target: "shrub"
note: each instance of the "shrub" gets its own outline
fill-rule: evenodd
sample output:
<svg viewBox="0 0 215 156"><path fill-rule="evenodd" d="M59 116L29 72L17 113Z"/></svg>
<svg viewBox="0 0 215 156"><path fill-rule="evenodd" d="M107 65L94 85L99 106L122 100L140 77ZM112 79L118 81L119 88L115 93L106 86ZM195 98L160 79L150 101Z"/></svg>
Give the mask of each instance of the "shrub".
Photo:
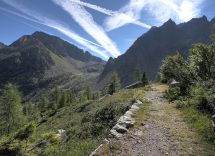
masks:
<svg viewBox="0 0 215 156"><path fill-rule="evenodd" d="M50 144L48 145L56 145L60 143L61 142L61 138L58 136L53 132L50 132L46 133L42 135L42 139L40 140L43 140L48 141L46 142Z"/></svg>
<svg viewBox="0 0 215 156"><path fill-rule="evenodd" d="M209 111L210 107L209 109L208 101L207 98L208 100L208 95L204 88L202 86L198 85L196 86L191 88L190 91L190 95L191 97L189 101L189 105L192 106L201 111Z"/></svg>
<svg viewBox="0 0 215 156"><path fill-rule="evenodd" d="M32 123L28 125L22 129L18 132L17 133L15 137L15 139L24 140L28 138L35 130L36 129L36 125Z"/></svg>
<svg viewBox="0 0 215 156"><path fill-rule="evenodd" d="M164 95L166 99L167 98L170 102L171 101L177 100L180 96L181 92L180 94L180 88L178 87L174 87L176 88L171 88L166 91L165 91Z"/></svg>
<svg viewBox="0 0 215 156"><path fill-rule="evenodd" d="M176 107L176 108L180 109L181 108L185 108L189 106L188 101L185 99L180 99L175 101Z"/></svg>

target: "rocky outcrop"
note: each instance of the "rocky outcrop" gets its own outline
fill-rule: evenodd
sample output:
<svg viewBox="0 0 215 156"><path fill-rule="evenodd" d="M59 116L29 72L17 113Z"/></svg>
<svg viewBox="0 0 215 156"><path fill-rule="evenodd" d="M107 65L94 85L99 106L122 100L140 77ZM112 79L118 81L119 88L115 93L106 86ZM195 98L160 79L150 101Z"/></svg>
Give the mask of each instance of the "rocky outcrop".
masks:
<svg viewBox="0 0 215 156"><path fill-rule="evenodd" d="M168 83L170 88L180 87L178 86L180 86L180 82L179 82L175 80L172 80Z"/></svg>

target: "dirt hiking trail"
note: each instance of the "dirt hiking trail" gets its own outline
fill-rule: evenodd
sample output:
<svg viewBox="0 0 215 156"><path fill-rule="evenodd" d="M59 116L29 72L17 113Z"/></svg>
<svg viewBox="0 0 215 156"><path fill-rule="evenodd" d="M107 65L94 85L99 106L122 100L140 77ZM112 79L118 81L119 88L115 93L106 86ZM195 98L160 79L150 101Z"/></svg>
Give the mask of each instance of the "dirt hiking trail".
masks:
<svg viewBox="0 0 215 156"><path fill-rule="evenodd" d="M208 144L203 141L200 136L191 129L186 122L182 112L176 108L175 104L168 102L163 96L164 91L167 89L166 86L160 85L152 85L152 89L146 92L144 98L148 103L142 105L141 109L135 114L135 118L136 122L134 128L130 129L129 132L119 139L111 139L109 144L104 147L97 155L108 156L164 156L168 155L173 156L185 155L202 156L215 156L215 151Z"/></svg>

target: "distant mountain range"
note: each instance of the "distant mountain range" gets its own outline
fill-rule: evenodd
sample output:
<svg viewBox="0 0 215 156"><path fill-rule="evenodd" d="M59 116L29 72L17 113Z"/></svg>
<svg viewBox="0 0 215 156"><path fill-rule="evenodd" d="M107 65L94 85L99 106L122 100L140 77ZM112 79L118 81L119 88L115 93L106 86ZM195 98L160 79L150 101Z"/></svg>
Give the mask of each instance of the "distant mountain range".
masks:
<svg viewBox="0 0 215 156"><path fill-rule="evenodd" d="M102 72L105 62L101 59L92 55L88 52L85 52L77 47L57 37L46 34L42 32L36 32L31 35L27 35L22 37L10 45L6 47L4 44L0 44L0 88L8 82L14 83L20 86L20 87L24 93L28 93L37 88L46 82L52 82L54 78L65 77L66 74L69 77L67 82L62 82L64 83L60 85L64 85L70 81L74 80L74 76L76 76L76 82L81 80L85 81L87 79L94 79ZM61 80L58 80L58 86Z"/></svg>
<svg viewBox="0 0 215 156"><path fill-rule="evenodd" d="M188 50L193 44L201 42L205 43L209 43L211 40L210 36L215 27L215 18L209 22L206 17L204 16L200 18L195 18L188 22L177 25L175 22L170 19L160 27L153 27L146 33L139 37L129 49L122 55L115 59L110 58L107 63L101 59L92 55L88 52L85 52L77 47L57 37L41 32L36 32L31 35L25 35L10 45L7 46L0 42L0 89L8 82L15 83L20 87L24 94L33 94L37 91L46 88L51 88L57 85L65 87L65 88L74 87L80 88L80 85L89 85L98 89L104 87L109 80L112 72L116 71L120 78L123 87L135 81L135 70L138 68L146 72L150 80L154 80L159 69L162 59L168 55L172 55L178 50L184 57L188 57Z"/></svg>
<svg viewBox="0 0 215 156"><path fill-rule="evenodd" d="M135 69L140 68L141 70L146 72L150 80L154 80L159 69L162 59L166 57L167 55L171 55L178 51L185 57L189 56L188 55L188 50L193 44L201 42L206 43L210 42L211 40L210 36L215 27L215 18L209 22L205 16L199 18L194 18L189 22L176 25L176 23L170 19L160 27L152 27L149 31L138 38L133 44L126 52L126 53L122 55L115 59L111 58L108 61L102 73L99 78L98 82L99 86L104 86L110 77L111 73L116 70L121 80L122 86L125 86L131 83L135 80Z"/></svg>

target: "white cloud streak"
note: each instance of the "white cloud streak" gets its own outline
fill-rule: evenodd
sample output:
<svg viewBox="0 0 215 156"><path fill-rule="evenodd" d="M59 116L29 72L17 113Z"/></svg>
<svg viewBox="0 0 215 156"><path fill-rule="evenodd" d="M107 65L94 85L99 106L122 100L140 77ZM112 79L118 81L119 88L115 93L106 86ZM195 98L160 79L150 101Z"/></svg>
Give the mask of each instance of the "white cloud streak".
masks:
<svg viewBox="0 0 215 156"><path fill-rule="evenodd" d="M98 25L94 20L90 13L87 12L84 7L80 5L69 0L53 0L56 4L62 7L65 11L69 13L74 20L75 21L90 35L100 44L104 47L105 50L109 52L109 54L115 57L119 56L121 54L117 48L115 43L111 40L101 26Z"/></svg>
<svg viewBox="0 0 215 156"><path fill-rule="evenodd" d="M91 50L96 53L103 57L103 58L108 59L109 57L105 50L101 50L102 46L100 45L85 39L80 36L74 32L69 28L65 25L61 24L60 23L46 17L42 16L35 12L29 10L21 5L18 4L13 1L7 0L3 0L5 3L9 5L25 14L23 14L0 7L0 10L4 11L9 13L20 17L33 22L43 25L47 26L56 30L60 32L66 36L70 38L87 49Z"/></svg>
<svg viewBox="0 0 215 156"><path fill-rule="evenodd" d="M141 17L141 13L144 7L147 3L147 0L130 0L129 3L128 3L120 9L118 11L119 13L111 17L107 17L104 24L105 24L106 28L108 31L113 30L120 27L125 25L129 23L134 23L138 25L146 28L149 29L151 28L151 26L146 24L139 21Z"/></svg>
<svg viewBox="0 0 215 156"><path fill-rule="evenodd" d="M120 16L120 21L121 22L114 24L118 26L113 26L113 28L110 28L112 27L108 25L107 28L107 30L111 30L115 28L117 28L126 24L132 23L150 30L151 26L142 22L138 20L137 19L137 18L132 17L125 13L104 8L105 7L100 7L100 6L88 3L78 0L69 0L80 5L97 11L104 14L111 16L116 17ZM110 22L111 24L109 25L112 25L111 20Z"/></svg>

